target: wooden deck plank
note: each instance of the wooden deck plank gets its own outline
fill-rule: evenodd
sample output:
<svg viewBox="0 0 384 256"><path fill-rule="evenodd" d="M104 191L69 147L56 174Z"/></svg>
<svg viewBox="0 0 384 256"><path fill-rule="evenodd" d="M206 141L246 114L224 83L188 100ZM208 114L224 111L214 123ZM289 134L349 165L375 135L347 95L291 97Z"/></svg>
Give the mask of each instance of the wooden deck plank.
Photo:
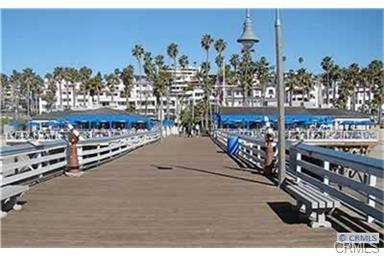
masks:
<svg viewBox="0 0 384 256"><path fill-rule="evenodd" d="M13 212L6 218L2 220L1 239L3 247L332 247L337 233L331 229L311 229L304 223L297 223L296 213L291 211L288 206L293 202L289 196L277 188L267 179L260 175L250 173L243 170L207 138L188 138L170 137L160 144L152 144L106 164L91 170L79 178L58 177L33 187L23 198L27 203L21 212Z"/></svg>

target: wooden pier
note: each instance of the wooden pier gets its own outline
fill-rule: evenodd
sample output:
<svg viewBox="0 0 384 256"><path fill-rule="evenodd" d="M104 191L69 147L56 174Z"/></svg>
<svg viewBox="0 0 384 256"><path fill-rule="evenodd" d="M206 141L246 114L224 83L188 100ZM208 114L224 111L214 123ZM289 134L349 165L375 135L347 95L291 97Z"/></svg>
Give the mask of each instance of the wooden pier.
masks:
<svg viewBox="0 0 384 256"><path fill-rule="evenodd" d="M26 201L22 211L13 211L1 222L1 247L8 247L333 247L337 232L333 229L313 229L298 217L298 212L290 208L295 202L288 194L278 188L268 179L247 169L241 168L207 137L193 138L169 137L161 143L148 145L110 162L89 170L79 178L70 178L61 176L31 187L22 199Z"/></svg>

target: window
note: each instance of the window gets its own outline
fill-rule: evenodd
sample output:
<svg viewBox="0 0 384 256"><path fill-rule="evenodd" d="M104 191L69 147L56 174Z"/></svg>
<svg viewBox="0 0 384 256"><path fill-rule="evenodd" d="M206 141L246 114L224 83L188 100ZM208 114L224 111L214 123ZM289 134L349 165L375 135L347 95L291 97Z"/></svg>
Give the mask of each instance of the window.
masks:
<svg viewBox="0 0 384 256"><path fill-rule="evenodd" d="M268 92L268 94L272 95L273 93L273 89L269 89Z"/></svg>

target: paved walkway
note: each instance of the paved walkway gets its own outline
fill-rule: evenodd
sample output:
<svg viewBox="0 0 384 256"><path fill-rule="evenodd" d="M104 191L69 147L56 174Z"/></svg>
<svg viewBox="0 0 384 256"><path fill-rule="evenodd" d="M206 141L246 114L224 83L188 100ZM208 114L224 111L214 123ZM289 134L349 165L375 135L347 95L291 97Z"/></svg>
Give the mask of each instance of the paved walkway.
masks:
<svg viewBox="0 0 384 256"><path fill-rule="evenodd" d="M304 223L300 222L289 206L293 201L289 196L274 186L269 180L258 174L253 174L242 169L207 138L191 138L169 137L162 143L147 146L111 162L91 170L79 178L58 177L33 187L23 198L27 203L22 211L12 213L2 221L2 247L9 247L332 247L337 235L333 229L311 229Z"/></svg>

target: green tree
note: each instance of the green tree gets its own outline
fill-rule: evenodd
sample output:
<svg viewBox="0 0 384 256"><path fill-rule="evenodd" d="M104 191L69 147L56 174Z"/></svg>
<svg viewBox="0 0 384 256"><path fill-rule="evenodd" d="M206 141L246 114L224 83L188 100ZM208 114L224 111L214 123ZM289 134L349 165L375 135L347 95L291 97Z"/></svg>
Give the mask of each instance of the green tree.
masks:
<svg viewBox="0 0 384 256"><path fill-rule="evenodd" d="M167 94L171 80L171 75L168 71L168 67L164 64L164 57L161 55L159 55L155 57L153 73L152 76L153 78L154 94L157 100L156 101L157 103L160 102L160 107L157 107L158 111L158 115L160 119L161 126L162 128L163 120L164 120L163 113L163 99L166 94Z"/></svg>
<svg viewBox="0 0 384 256"><path fill-rule="evenodd" d="M116 91L116 86L120 84L120 81L118 76L116 73L112 73L104 76L105 84L109 91L111 98L111 103L117 105L114 101L114 94Z"/></svg>
<svg viewBox="0 0 384 256"><path fill-rule="evenodd" d="M45 76L46 81L47 83L47 87L42 96L42 98L47 104L46 106L48 110L48 112L51 112L56 102L56 95L57 89L56 82L52 74L51 73L47 73Z"/></svg>
<svg viewBox="0 0 384 256"><path fill-rule="evenodd" d="M2 73L1 72L0 89L0 112L4 109L5 105L4 103L5 97L6 88L8 87L9 83L8 76ZM0 119L0 136L3 136L4 132L4 121L1 117Z"/></svg>
<svg viewBox="0 0 384 256"><path fill-rule="evenodd" d="M180 57L178 61L181 68L182 67L184 69L188 68L189 62L188 57L187 55L184 55L180 56Z"/></svg>
<svg viewBox="0 0 384 256"><path fill-rule="evenodd" d="M207 116L211 113L210 102L211 90L208 77L209 73L209 69L206 69L208 72L204 72L205 78L204 76L203 87L205 88L204 91L206 93L205 98L206 104L206 108L207 110L205 114L205 121L204 128L208 130L209 121L209 117ZM201 47L205 50L206 54L205 66L208 67L209 63L209 51L211 46L214 41L214 39L208 34L204 34L201 40Z"/></svg>
<svg viewBox="0 0 384 256"><path fill-rule="evenodd" d="M86 107L86 97L87 93L90 88L90 82L92 75L92 69L89 68L85 66L84 66L79 69L79 75L80 89L83 96L83 107Z"/></svg>
<svg viewBox="0 0 384 256"><path fill-rule="evenodd" d="M325 73L324 75L325 77L326 85L325 83L326 93L326 103L328 104L330 103L329 98L330 98L329 96L330 82L330 72L332 69L334 65L334 62L331 57L327 56L325 57L324 57L321 63L321 66Z"/></svg>
<svg viewBox="0 0 384 256"><path fill-rule="evenodd" d="M378 118L377 118L380 125L382 118L382 106L384 102L384 73L383 62L380 60L373 60L368 66L368 75L367 79L368 83L368 86L373 93L374 96L372 100L370 99L369 99L373 108L377 109Z"/></svg>
<svg viewBox="0 0 384 256"><path fill-rule="evenodd" d="M142 70L142 62L144 55L144 49L141 45L137 44L133 46L132 53L132 54L136 59L138 63L139 71L139 89L140 93L139 94L139 99L141 105L142 103L142 86L141 82Z"/></svg>
<svg viewBox="0 0 384 256"><path fill-rule="evenodd" d="M11 75L9 81L11 84L12 103L14 115L13 118L13 120L17 121L19 118L19 105L21 92L20 87L22 86L20 86L22 78L22 74L19 72L15 70L13 70Z"/></svg>
<svg viewBox="0 0 384 256"><path fill-rule="evenodd" d="M64 68L62 67L56 67L54 68L53 77L55 81L58 85L59 93L59 102L60 110L63 110L63 100L62 98L63 84L62 85L64 78Z"/></svg>
<svg viewBox="0 0 384 256"><path fill-rule="evenodd" d="M177 61L177 57L179 52L178 49L178 45L175 43L171 43L167 48L167 55L173 60L174 72L172 78L172 83L175 83L176 77ZM169 86L167 93L167 111L166 115L168 120L170 117L170 110L169 106L170 102L170 90L171 88Z"/></svg>
<svg viewBox="0 0 384 256"><path fill-rule="evenodd" d="M249 93L253 86L253 80L256 69L256 67L252 61L251 56L251 50L249 49L243 49L242 52L242 58L239 66L238 73L240 85L241 89L242 87L243 95L243 106L249 106Z"/></svg>
<svg viewBox="0 0 384 256"><path fill-rule="evenodd" d="M292 101L294 92L297 86L297 77L294 70L290 69L286 75L285 80L284 78L286 90L289 92L289 106L292 107Z"/></svg>
<svg viewBox="0 0 384 256"><path fill-rule="evenodd" d="M131 105L129 102L129 98L131 95L131 91L133 87L134 81L134 68L132 65L128 65L128 66L124 68L120 74L120 78L122 81L124 85L124 89L126 101L126 105L127 111L133 112L135 109L134 110L134 105Z"/></svg>
<svg viewBox="0 0 384 256"><path fill-rule="evenodd" d="M300 88L302 92L302 106L304 106L304 104L305 98L309 99L309 92L312 87L313 81L313 75L304 68L300 68L297 72L296 75L296 81Z"/></svg>
<svg viewBox="0 0 384 256"><path fill-rule="evenodd" d="M333 96L332 97L334 106L336 103L337 85L341 78L341 68L338 66L340 65L333 65L331 70L330 71L330 77L332 89Z"/></svg>
<svg viewBox="0 0 384 256"><path fill-rule="evenodd" d="M255 69L257 77L258 80L262 87L262 97L263 105L266 105L266 96L265 98L266 90L266 86L267 84L270 80L270 67L266 57L262 56L264 57L259 58L261 59L255 63Z"/></svg>
<svg viewBox="0 0 384 256"><path fill-rule="evenodd" d="M96 93L98 105L100 104L100 92L104 87L104 81L102 76L100 72L99 72L95 75L97 76L92 77L90 81L90 92L92 99L93 104L94 102L94 96Z"/></svg>

